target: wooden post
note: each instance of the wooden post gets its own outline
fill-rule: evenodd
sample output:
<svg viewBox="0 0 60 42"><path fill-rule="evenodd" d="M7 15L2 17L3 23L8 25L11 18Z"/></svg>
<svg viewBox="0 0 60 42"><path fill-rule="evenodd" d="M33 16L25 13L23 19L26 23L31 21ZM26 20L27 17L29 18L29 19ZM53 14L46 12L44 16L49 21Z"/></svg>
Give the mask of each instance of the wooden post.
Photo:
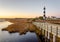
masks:
<svg viewBox="0 0 60 42"><path fill-rule="evenodd" d="M42 34L42 27L41 27L41 34ZM42 25L41 25L42 26Z"/></svg>
<svg viewBox="0 0 60 42"><path fill-rule="evenodd" d="M47 37L48 41L46 42L50 42L50 33L48 31L49 27L48 29L48 24L47 26Z"/></svg>
<svg viewBox="0 0 60 42"><path fill-rule="evenodd" d="M58 30L58 26L56 29L56 42L57 42Z"/></svg>
<svg viewBox="0 0 60 42"><path fill-rule="evenodd" d="M43 28L42 33L44 36L44 30Z"/></svg>
<svg viewBox="0 0 60 42"><path fill-rule="evenodd" d="M43 36L43 28L40 28L42 29L41 33ZM43 27L43 23L42 26Z"/></svg>
<svg viewBox="0 0 60 42"><path fill-rule="evenodd" d="M56 29L56 36L58 36L58 26Z"/></svg>
<svg viewBox="0 0 60 42"><path fill-rule="evenodd" d="M47 39L48 37L48 24L47 26Z"/></svg>
<svg viewBox="0 0 60 42"><path fill-rule="evenodd" d="M56 42L56 35L53 35L53 42Z"/></svg>
<svg viewBox="0 0 60 42"><path fill-rule="evenodd" d="M44 28L41 28L41 35L44 34L42 33L43 29ZM42 26L43 27L43 24L42 25Z"/></svg>
<svg viewBox="0 0 60 42"><path fill-rule="evenodd" d="M50 32L51 34L50 35L52 34L52 25L51 28ZM51 36L50 36L50 40L51 40Z"/></svg>
<svg viewBox="0 0 60 42"><path fill-rule="evenodd" d="M47 31L45 31L45 37L47 37Z"/></svg>
<svg viewBox="0 0 60 42"><path fill-rule="evenodd" d="M45 26L45 22L43 26L43 31L42 32L44 36L45 34L45 29L44 31Z"/></svg>
<svg viewBox="0 0 60 42"><path fill-rule="evenodd" d="M53 42L57 42L58 30L58 26L56 29L56 35L53 35Z"/></svg>
<svg viewBox="0 0 60 42"><path fill-rule="evenodd" d="M40 31L41 29L41 25L37 28L39 28Z"/></svg>
<svg viewBox="0 0 60 42"><path fill-rule="evenodd" d="M45 33L45 37L48 37L48 25L47 25Z"/></svg>
<svg viewBox="0 0 60 42"><path fill-rule="evenodd" d="M50 39L50 33L48 31L48 39Z"/></svg>
<svg viewBox="0 0 60 42"><path fill-rule="evenodd" d="M41 31L41 23L39 27L40 29Z"/></svg>
<svg viewBox="0 0 60 42"><path fill-rule="evenodd" d="M52 32L52 25L51 27L51 34Z"/></svg>
<svg viewBox="0 0 60 42"><path fill-rule="evenodd" d="M48 24L47 26L47 38L50 39L50 35L48 31Z"/></svg>

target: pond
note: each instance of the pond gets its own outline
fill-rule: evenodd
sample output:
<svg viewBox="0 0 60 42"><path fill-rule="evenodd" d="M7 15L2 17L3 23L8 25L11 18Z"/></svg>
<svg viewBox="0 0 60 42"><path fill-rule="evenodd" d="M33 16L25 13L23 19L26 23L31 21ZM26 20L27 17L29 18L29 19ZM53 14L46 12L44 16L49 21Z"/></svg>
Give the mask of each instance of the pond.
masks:
<svg viewBox="0 0 60 42"><path fill-rule="evenodd" d="M38 40L37 35L33 32L27 32L27 33L23 35L19 35L19 33L11 33L11 34L7 31L2 31L1 29L4 28L5 28L12 24L13 23L11 23L7 21L3 22L0 22L0 38L0 42L38 42Z"/></svg>

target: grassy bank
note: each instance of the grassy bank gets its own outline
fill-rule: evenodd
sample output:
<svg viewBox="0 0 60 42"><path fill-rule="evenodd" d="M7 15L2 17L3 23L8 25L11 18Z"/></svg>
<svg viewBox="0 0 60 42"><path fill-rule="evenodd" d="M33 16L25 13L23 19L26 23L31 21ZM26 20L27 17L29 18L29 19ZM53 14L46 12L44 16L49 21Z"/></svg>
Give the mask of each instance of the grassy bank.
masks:
<svg viewBox="0 0 60 42"><path fill-rule="evenodd" d="M32 21L28 21L27 19L11 19L13 20L8 20L8 21L13 23L13 24L8 26L7 28L3 28L2 30L4 31L4 30L9 32L10 33L16 33L16 32L20 34L25 34L29 31L30 32L34 32L39 35L40 35L40 31L33 23L32 25Z"/></svg>

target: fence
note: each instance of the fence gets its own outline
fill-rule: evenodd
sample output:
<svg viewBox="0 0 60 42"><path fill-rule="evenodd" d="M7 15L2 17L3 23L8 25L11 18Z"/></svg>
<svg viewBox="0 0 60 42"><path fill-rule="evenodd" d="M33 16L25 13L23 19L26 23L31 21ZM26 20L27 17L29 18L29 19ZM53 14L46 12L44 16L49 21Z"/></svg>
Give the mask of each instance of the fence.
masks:
<svg viewBox="0 0 60 42"><path fill-rule="evenodd" d="M60 37L60 25L48 23L46 21L45 23L39 22L34 22L33 24L37 26L38 28L39 26L40 31L41 29L43 33L44 31L45 37L48 37L46 38L50 39L50 33L54 34L53 35L53 42L56 42L56 36L59 37Z"/></svg>

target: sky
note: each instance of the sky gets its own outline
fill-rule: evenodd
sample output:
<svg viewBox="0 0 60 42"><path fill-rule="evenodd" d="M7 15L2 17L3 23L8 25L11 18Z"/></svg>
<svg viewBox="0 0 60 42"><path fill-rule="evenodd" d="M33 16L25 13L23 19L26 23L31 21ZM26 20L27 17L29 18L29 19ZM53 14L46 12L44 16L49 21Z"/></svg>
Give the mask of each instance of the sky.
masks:
<svg viewBox="0 0 60 42"><path fill-rule="evenodd" d="M43 9L45 5L46 8L46 16L53 16L60 17L60 0L0 0L0 18L32 18L36 17L43 16Z"/></svg>

